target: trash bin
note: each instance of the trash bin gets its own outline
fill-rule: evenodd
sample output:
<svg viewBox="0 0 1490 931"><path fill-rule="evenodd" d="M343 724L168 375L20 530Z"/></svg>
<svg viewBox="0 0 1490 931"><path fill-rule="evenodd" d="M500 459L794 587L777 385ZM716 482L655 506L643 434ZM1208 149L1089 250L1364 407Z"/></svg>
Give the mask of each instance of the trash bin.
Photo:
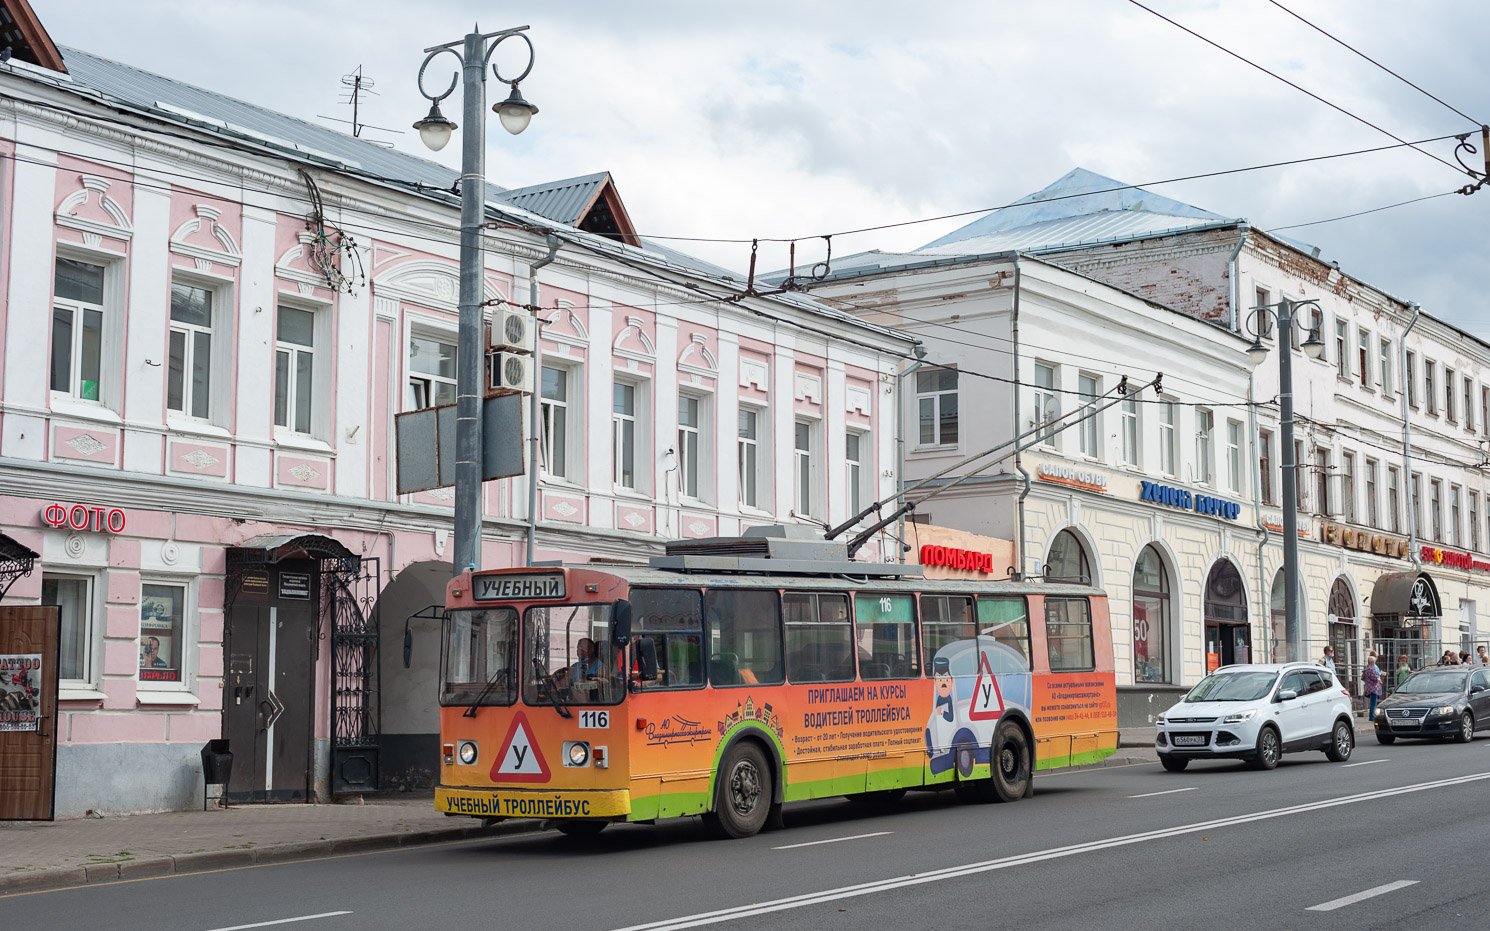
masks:
<svg viewBox="0 0 1490 931"><path fill-rule="evenodd" d="M208 796L205 785L221 785L225 788L230 779L233 758L228 739L211 739L203 747L200 753L204 778L204 811L207 806Z"/></svg>

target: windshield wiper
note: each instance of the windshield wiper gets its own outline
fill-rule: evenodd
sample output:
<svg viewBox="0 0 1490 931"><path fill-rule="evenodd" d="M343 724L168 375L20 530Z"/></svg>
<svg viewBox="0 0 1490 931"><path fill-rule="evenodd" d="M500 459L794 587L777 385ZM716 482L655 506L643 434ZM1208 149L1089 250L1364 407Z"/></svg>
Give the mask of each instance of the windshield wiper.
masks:
<svg viewBox="0 0 1490 931"><path fill-rule="evenodd" d="M571 718L572 714L565 704L558 697L559 688L555 680L538 657L534 655L533 659L534 665L540 679L544 685L551 703L563 718Z"/></svg>
<svg viewBox="0 0 1490 931"><path fill-rule="evenodd" d="M506 678L510 672L510 667L503 667L492 674L476 697L463 713L463 717L475 717L478 709L500 679Z"/></svg>

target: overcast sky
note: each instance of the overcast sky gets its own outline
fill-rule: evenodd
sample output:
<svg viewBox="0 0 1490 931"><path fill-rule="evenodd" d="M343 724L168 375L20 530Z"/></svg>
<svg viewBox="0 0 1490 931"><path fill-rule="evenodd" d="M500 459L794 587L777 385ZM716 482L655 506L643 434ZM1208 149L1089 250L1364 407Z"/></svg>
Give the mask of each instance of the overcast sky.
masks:
<svg viewBox="0 0 1490 931"><path fill-rule="evenodd" d="M529 23L539 58L522 91L541 111L524 136L510 137L491 120L488 170L492 182L512 187L609 169L641 234L737 238L808 235L996 206L1038 190L1077 165L1131 184L1393 143L1390 138L1205 45L1125 0L1053 0L774 2L509 2L354 0L31 0L53 40L300 117L350 116L337 102L341 76L361 64L380 92L362 111L367 123L404 129L427 109L414 85L423 47L458 39L476 20L487 30ZM1317 245L1348 272L1489 339L1486 289L1490 189L1470 197L1454 196L1286 233ZM1336 45L1265 0L1144 0L1149 6L1407 140L1478 129L1474 124ZM1282 0L1285 5L1475 118L1490 121L1490 5L1482 1ZM1467 178L1415 151L1400 150L1155 187L1156 192L1266 228L1320 220L1459 188ZM917 248L972 218L836 238L834 252ZM737 270L747 266L748 245L674 243L684 250ZM763 247L762 269L785 266L785 247ZM381 137L423 155L416 133ZM1453 140L1424 147L1452 162ZM498 56L516 61L520 43L508 42ZM458 144L439 155L454 166Z"/></svg>

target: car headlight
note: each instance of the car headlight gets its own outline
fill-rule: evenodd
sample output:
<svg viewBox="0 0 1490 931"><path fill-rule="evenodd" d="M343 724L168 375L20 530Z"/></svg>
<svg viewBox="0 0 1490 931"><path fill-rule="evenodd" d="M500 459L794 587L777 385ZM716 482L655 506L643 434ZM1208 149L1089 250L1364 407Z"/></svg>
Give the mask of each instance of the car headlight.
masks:
<svg viewBox="0 0 1490 931"><path fill-rule="evenodd" d="M1162 714L1156 717L1155 722L1156 726L1165 726L1167 723L1166 716Z"/></svg>
<svg viewBox="0 0 1490 931"><path fill-rule="evenodd" d="M568 765L572 767L583 767L588 763L590 754L589 747L587 743L580 741L571 742L567 751Z"/></svg>
<svg viewBox="0 0 1490 931"><path fill-rule="evenodd" d="M466 765L472 765L478 760L478 745L473 741L461 741L458 747L458 758L461 764Z"/></svg>
<svg viewBox="0 0 1490 931"><path fill-rule="evenodd" d="M1446 705L1434 708L1432 713L1435 715L1453 715L1456 710L1453 706Z"/></svg>
<svg viewBox="0 0 1490 931"><path fill-rule="evenodd" d="M1223 724L1232 724L1241 723L1249 720L1256 714L1255 710L1250 710L1236 713L1225 716L1222 721Z"/></svg>

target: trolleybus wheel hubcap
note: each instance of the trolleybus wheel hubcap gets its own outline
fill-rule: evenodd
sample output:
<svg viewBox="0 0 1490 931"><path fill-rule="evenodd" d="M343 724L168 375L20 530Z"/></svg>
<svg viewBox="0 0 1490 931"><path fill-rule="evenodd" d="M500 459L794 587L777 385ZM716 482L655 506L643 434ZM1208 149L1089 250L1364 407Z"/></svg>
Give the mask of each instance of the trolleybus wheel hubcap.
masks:
<svg viewBox="0 0 1490 931"><path fill-rule="evenodd" d="M1018 765L1018 760L1017 755L1012 747L1007 744L1002 749L1000 755L1000 766L1001 770L1006 776L1011 777L1017 773Z"/></svg>
<svg viewBox="0 0 1490 931"><path fill-rule="evenodd" d="M733 771L730 783L731 803L735 811L741 815L748 815L754 810L761 792L760 778L755 766L749 760L739 762Z"/></svg>

